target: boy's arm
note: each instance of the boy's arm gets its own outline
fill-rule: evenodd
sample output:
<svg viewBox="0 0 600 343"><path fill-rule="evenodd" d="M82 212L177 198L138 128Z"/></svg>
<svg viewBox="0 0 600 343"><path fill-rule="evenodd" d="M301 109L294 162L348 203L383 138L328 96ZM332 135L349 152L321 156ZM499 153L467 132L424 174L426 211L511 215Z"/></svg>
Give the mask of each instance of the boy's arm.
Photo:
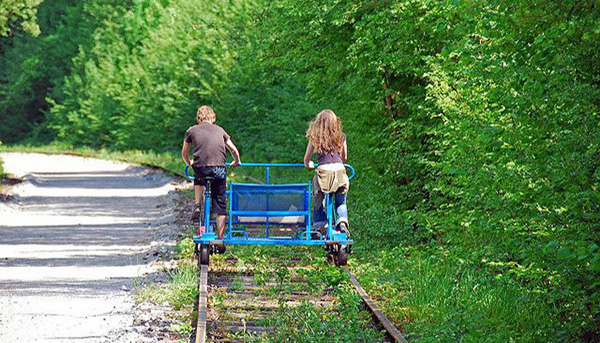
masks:
<svg viewBox="0 0 600 343"><path fill-rule="evenodd" d="M232 139L228 139L226 142L226 146L232 155L234 159L235 160L231 162L230 167L234 167L240 164L241 162L240 156L239 152L237 148L231 140Z"/></svg>
<svg viewBox="0 0 600 343"><path fill-rule="evenodd" d="M189 156L189 152L190 144L186 141L184 140L181 153L182 154L182 158L186 164L187 166L191 166L191 162Z"/></svg>
<svg viewBox="0 0 600 343"><path fill-rule="evenodd" d="M306 151L304 157L304 163L305 167L309 169L313 169L314 167L314 162L312 161L312 157L314 152L314 148L310 142L309 142L307 146Z"/></svg>

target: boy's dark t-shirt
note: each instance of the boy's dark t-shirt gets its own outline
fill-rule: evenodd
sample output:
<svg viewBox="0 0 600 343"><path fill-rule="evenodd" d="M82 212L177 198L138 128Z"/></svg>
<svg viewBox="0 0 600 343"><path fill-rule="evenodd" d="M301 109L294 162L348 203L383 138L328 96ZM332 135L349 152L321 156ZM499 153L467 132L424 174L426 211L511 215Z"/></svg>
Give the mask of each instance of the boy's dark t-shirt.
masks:
<svg viewBox="0 0 600 343"><path fill-rule="evenodd" d="M226 154L226 146L225 142L231 138L220 126L206 122L190 127L185 134L185 141L193 145L193 166L196 167L221 166L225 166Z"/></svg>

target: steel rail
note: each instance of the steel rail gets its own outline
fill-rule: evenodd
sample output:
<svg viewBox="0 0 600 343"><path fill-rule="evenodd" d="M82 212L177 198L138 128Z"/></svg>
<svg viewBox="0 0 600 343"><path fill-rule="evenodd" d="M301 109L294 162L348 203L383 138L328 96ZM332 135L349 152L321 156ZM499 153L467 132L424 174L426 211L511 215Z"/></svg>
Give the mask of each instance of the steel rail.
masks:
<svg viewBox="0 0 600 343"><path fill-rule="evenodd" d="M355 287L365 303L369 309L385 329L390 336L397 342L408 343L402 335L385 315L368 295L362 287L354 275L350 271L346 265L345 270L348 274L352 283Z"/></svg>
<svg viewBox="0 0 600 343"><path fill-rule="evenodd" d="M208 270L208 266L200 264L200 277L198 289L199 289L198 310L197 326L195 343L206 343L207 329L206 321L207 313L207 290Z"/></svg>

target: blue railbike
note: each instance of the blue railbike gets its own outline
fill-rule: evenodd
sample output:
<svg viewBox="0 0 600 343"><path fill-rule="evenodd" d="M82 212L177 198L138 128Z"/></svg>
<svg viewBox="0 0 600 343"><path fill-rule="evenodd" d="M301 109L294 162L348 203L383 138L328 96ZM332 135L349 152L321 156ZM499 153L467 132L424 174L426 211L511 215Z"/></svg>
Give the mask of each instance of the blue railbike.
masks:
<svg viewBox="0 0 600 343"><path fill-rule="evenodd" d="M199 263L208 265L210 253L223 251L225 245L304 245L325 247L331 260L340 266L346 265L353 242L346 234L339 231L335 228L336 216L332 194L325 194L324 204L327 220L326 228L318 230L312 226L312 183L271 184L270 179L271 168L304 168L304 164L264 163L242 163L237 167L266 167L266 183L247 183L229 182L227 191L228 201L228 219L225 226L223 239L219 239L216 233L216 222L210 220L210 207L211 201L210 178L205 178L206 184L204 195L204 205L198 222L193 224L198 230L194 238ZM355 176L355 170L351 165L344 165L351 171L350 180ZM192 181L193 177L188 174L189 167L185 167L185 176Z"/></svg>

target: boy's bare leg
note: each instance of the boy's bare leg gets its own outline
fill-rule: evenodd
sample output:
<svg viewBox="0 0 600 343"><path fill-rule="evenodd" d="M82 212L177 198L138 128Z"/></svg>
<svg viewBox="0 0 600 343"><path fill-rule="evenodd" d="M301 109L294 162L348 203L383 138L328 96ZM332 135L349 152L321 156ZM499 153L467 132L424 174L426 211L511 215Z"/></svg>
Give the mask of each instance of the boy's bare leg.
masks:
<svg viewBox="0 0 600 343"><path fill-rule="evenodd" d="M194 225L198 225L196 224L202 221L200 220L199 220L203 214L204 213L200 213L204 199L204 189L205 187L200 185L196 185L194 186L195 196L195 205L192 215L192 220Z"/></svg>
<svg viewBox="0 0 600 343"><path fill-rule="evenodd" d="M223 239L224 233L224 229L225 225L226 217L225 215L217 215L217 223L218 237L219 239Z"/></svg>
<svg viewBox="0 0 600 343"><path fill-rule="evenodd" d="M203 201L204 190L204 186L200 185L196 185L194 186L195 194L195 204L201 204Z"/></svg>

